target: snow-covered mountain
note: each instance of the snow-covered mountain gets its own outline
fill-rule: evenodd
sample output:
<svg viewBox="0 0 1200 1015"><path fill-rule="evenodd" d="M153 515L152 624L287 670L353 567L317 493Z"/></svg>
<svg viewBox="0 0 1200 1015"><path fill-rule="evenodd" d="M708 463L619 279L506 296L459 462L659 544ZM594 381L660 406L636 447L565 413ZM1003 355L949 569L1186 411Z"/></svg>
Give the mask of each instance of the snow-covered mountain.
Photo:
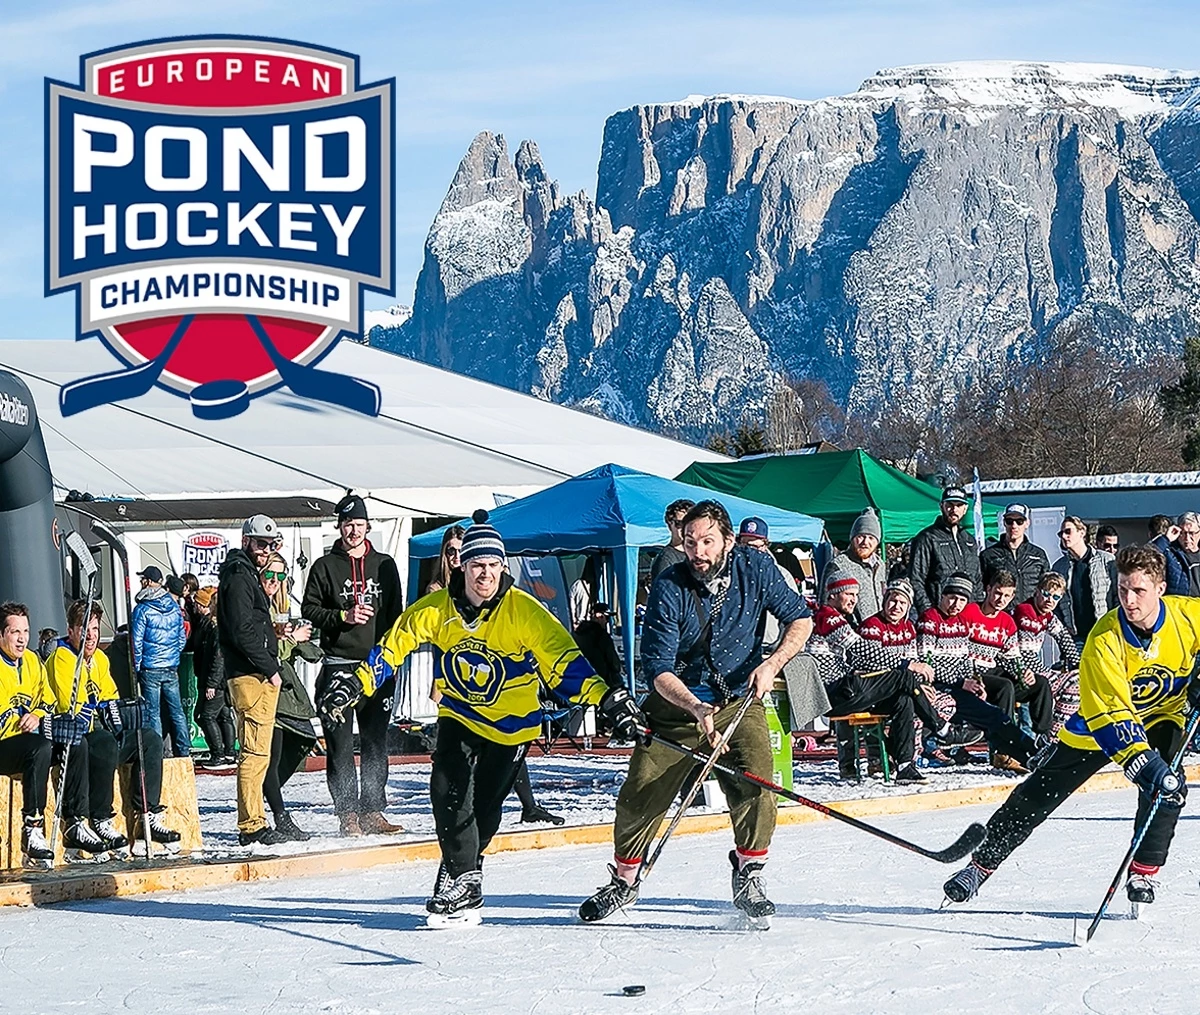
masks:
<svg viewBox="0 0 1200 1015"><path fill-rule="evenodd" d="M412 316L412 308L402 304L396 304L383 309L373 310L363 310L363 335L368 337L374 328L397 329L403 326Z"/></svg>
<svg viewBox="0 0 1200 1015"><path fill-rule="evenodd" d="M610 116L605 126L595 197L561 194L529 140L510 157L504 138L483 132L470 145L430 231L410 321L372 331L370 343L551 399L587 407L617 419L695 435L761 413L783 376L824 378L838 400L865 419L936 416L969 377L1000 372L1011 357L1033 358L1063 322L1085 319L1130 362L1177 354L1184 336L1200 330L1200 75L1104 65L987 62L880 70L851 95L814 101L728 95L633 107Z"/></svg>

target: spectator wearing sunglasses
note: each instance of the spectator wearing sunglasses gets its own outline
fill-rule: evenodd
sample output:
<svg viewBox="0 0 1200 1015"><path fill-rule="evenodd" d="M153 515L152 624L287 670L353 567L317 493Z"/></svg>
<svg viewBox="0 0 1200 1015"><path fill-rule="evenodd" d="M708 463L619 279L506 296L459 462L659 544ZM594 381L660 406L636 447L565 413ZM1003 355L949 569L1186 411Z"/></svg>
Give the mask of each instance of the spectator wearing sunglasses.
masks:
<svg viewBox="0 0 1200 1015"><path fill-rule="evenodd" d="M460 568L460 553L465 529L460 525L452 525L445 530L442 539L437 573L430 581L425 588L424 594L429 594L448 587L451 575Z"/></svg>
<svg viewBox="0 0 1200 1015"><path fill-rule="evenodd" d="M270 762L271 744L281 681L277 639L269 600L260 580L260 574L282 542L275 521L259 513L243 523L241 548L230 551L220 569L217 626L219 646L224 659L229 696L237 717L237 730L241 748L237 777L237 816L240 845L273 845L286 840L284 836L266 824L264 809L263 782Z"/></svg>
<svg viewBox="0 0 1200 1015"><path fill-rule="evenodd" d="M1007 505L1003 517L1003 531L998 542L986 548L979 556L985 587L993 582L997 573L1004 571L1009 572L1016 579L1016 588L1012 601L1013 607L1028 600L1033 594L1042 575L1050 569L1050 563L1044 550L1028 538L1030 511L1025 504L1016 503Z"/></svg>
<svg viewBox="0 0 1200 1015"><path fill-rule="evenodd" d="M1016 607L1014 613L1018 634L1018 645L1024 674L1043 675L1049 681L1054 701L1054 718L1047 740L1056 737L1063 724L1078 708L1078 672L1080 652L1074 638L1055 612L1066 592L1066 579L1061 574L1051 571L1042 576L1032 597ZM1047 666L1043 653L1044 641L1048 637L1057 644L1061 660L1052 667Z"/></svg>
<svg viewBox="0 0 1200 1015"><path fill-rule="evenodd" d="M398 569L392 557L375 549L369 540L370 524L364 498L350 493L336 507L340 537L329 551L314 563L308 577L300 613L320 630L320 646L326 657L315 689L318 699L331 684L350 679L378 641L383 640L403 610L403 598ZM387 739L395 681L390 680L360 699L352 712L335 720L321 718L327 749L326 779L343 835L402 833L402 826L385 819L388 766ZM360 765L355 764L353 719L358 718Z"/></svg>
<svg viewBox="0 0 1200 1015"><path fill-rule="evenodd" d="M1063 575L1067 583L1066 591L1058 605L1057 614L1074 636L1080 651L1096 622L1117 605L1117 570L1114 556L1089 544L1086 524L1079 516L1066 516L1060 526L1059 541L1064 554L1053 563L1053 570Z"/></svg>

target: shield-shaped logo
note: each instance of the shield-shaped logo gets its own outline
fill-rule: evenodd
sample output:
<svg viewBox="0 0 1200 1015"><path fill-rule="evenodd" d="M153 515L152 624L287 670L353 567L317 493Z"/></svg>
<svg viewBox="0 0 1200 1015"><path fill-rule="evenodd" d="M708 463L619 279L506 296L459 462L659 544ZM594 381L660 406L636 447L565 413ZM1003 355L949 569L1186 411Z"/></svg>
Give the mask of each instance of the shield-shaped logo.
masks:
<svg viewBox="0 0 1200 1015"><path fill-rule="evenodd" d="M144 393L156 385L190 399L194 414L203 418L225 418L245 410L251 398L284 385L298 394L376 415L381 400L377 386L314 366L346 334L361 334L362 290L393 294L394 80L360 86L357 57L327 48L262 38L212 36L147 42L91 54L81 58L82 87L46 80L46 292L76 291L78 338L96 333L128 368L71 382L59 393L63 415Z"/></svg>

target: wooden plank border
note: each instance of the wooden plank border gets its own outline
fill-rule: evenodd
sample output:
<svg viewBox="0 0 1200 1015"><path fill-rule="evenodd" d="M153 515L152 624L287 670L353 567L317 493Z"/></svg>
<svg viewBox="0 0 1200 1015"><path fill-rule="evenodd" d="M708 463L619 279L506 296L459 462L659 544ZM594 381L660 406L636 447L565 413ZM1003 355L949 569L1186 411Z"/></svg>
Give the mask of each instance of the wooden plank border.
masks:
<svg viewBox="0 0 1200 1015"><path fill-rule="evenodd" d="M161 866L148 865L93 872L80 867L45 873L14 873L0 883L0 906L34 906L101 898L135 896L154 892L213 887L251 881L331 875L383 865L440 858L437 843L431 839L282 856L172 863ZM831 802L830 807L851 816L865 818L1000 803L1017 782L951 790L936 790L900 795ZM611 823L503 833L495 836L488 853L611 843ZM729 828L727 813L686 816L675 834L702 834ZM785 806L779 809L778 825L797 825L832 819L803 806ZM1122 772L1114 770L1097 773L1081 789L1085 792L1108 791L1130 786ZM1200 781L1200 765L1188 766L1189 781Z"/></svg>

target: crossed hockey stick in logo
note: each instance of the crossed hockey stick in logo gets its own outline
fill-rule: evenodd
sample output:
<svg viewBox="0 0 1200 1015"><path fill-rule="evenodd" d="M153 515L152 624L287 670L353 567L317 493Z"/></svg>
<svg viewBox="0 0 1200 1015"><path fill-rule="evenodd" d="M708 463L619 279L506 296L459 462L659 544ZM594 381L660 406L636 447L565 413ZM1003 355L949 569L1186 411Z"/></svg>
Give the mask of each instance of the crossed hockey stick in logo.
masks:
<svg viewBox="0 0 1200 1015"><path fill-rule="evenodd" d="M291 361L279 351L256 315L245 316L284 384L296 395L330 403L368 415L377 415L381 405L381 392L377 386L359 379ZM181 319L160 354L140 365L71 382L60 389L60 409L64 417L107 403L136 397L146 393L154 386L184 337L196 315L187 315ZM241 380L225 379L202 383L193 388L188 396L195 416L204 419L220 419L235 416L248 407L251 395L247 384Z"/></svg>

